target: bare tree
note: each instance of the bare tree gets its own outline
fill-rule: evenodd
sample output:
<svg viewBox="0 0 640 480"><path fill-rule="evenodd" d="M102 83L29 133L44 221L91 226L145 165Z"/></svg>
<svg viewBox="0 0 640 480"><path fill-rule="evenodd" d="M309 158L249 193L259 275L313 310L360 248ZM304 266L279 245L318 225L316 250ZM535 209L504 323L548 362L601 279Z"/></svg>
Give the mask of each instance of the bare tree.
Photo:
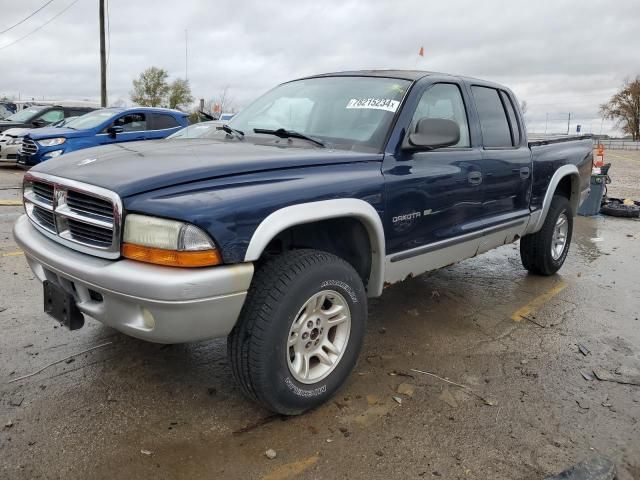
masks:
<svg viewBox="0 0 640 480"><path fill-rule="evenodd" d="M188 108L194 100L188 80L177 79L171 83L169 87L168 98L168 104L169 108Z"/></svg>
<svg viewBox="0 0 640 480"><path fill-rule="evenodd" d="M211 99L205 102L204 111L217 118L222 113L231 112L235 112L235 106L234 99L229 95L230 86L225 86L218 94Z"/></svg>
<svg viewBox="0 0 640 480"><path fill-rule="evenodd" d="M636 76L633 81L626 80L620 90L606 103L600 106L600 111L604 118L615 120L618 126L625 133L631 135L634 141L640 140L640 76Z"/></svg>
<svg viewBox="0 0 640 480"><path fill-rule="evenodd" d="M169 85L167 82L168 74L166 70L155 67L150 67L141 73L138 79L133 79L133 90L130 95L133 102L141 106L146 106L157 107L163 104L169 92Z"/></svg>

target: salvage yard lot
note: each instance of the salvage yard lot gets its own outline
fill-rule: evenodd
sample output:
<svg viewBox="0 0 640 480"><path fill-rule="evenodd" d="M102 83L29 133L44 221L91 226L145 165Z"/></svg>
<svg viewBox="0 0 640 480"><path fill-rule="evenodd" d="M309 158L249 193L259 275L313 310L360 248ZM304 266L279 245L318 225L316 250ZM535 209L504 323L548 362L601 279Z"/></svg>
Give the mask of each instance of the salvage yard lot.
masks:
<svg viewBox="0 0 640 480"><path fill-rule="evenodd" d="M620 480L640 478L640 386L594 379L593 369L621 373L614 380L634 379L640 375L640 284L640 221L607 217L577 218L570 254L560 274L548 278L529 276L521 265L516 244L386 289L383 297L371 301L365 346L354 374L333 401L305 415L293 418L274 416L244 399L232 380L224 340L166 347L135 340L90 320L82 330L69 333L42 312L42 291L12 238L10 228L20 213L18 188L22 173L0 166L0 478L216 478L415 478L540 479L601 452L615 461ZM640 152L607 152L613 184L609 186L610 196L640 198ZM274 449L278 456L270 461L263 453ZM68 357L23 380L15 380ZM469 387L464 389L441 378Z"/></svg>

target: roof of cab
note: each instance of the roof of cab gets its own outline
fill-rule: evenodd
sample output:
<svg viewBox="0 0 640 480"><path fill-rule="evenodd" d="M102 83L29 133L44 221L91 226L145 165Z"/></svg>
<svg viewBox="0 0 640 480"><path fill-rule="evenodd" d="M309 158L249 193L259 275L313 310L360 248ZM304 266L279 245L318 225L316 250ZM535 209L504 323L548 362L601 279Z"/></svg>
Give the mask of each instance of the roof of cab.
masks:
<svg viewBox="0 0 640 480"><path fill-rule="evenodd" d="M428 76L447 77L451 77L459 79L469 83L495 87L510 90L502 85L491 81L470 77L439 72L412 70L388 69L382 69L380 70L362 70L346 71L313 75L303 78L318 78L325 77L348 76L376 77L400 79L414 82Z"/></svg>

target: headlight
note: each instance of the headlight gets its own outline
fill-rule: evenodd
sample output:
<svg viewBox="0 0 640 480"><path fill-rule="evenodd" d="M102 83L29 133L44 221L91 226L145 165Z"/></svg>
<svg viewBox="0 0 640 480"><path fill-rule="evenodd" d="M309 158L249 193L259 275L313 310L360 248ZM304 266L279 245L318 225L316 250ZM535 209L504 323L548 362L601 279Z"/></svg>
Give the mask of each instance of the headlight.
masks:
<svg viewBox="0 0 640 480"><path fill-rule="evenodd" d="M183 267L195 267L216 265L221 263L221 257L213 242L207 234L196 226L182 222L135 214L128 214L125 221L122 252L123 256L134 260L163 265Z"/></svg>
<svg viewBox="0 0 640 480"><path fill-rule="evenodd" d="M57 137L59 138L54 138L48 139L38 140L38 142L41 146L46 147L54 146L59 145L65 143L66 139L62 137Z"/></svg>
<svg viewBox="0 0 640 480"><path fill-rule="evenodd" d="M7 140L7 145L18 145L22 143L22 138L20 137L16 138L9 138L8 142Z"/></svg>
<svg viewBox="0 0 640 480"><path fill-rule="evenodd" d="M54 158L59 156L63 154L63 150L55 150L53 151L47 152L44 156L43 154L43 158Z"/></svg>

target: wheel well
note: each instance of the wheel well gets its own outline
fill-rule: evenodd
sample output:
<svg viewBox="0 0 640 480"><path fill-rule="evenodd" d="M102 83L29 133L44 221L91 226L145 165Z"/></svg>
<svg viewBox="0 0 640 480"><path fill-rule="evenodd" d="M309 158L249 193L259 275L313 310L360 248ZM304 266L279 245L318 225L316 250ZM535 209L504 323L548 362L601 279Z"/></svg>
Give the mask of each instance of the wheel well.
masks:
<svg viewBox="0 0 640 480"><path fill-rule="evenodd" d="M569 200L571 199L572 191L572 183L571 176L567 175L561 179L556 189L556 194L559 194L565 197Z"/></svg>
<svg viewBox="0 0 640 480"><path fill-rule="evenodd" d="M272 239L264 250L262 257L279 254L290 250L307 248L319 250L331 253L343 259L352 265L362 279L366 287L370 276L372 259L370 241L366 228L359 220L352 218L336 218L297 225L287 228Z"/></svg>

